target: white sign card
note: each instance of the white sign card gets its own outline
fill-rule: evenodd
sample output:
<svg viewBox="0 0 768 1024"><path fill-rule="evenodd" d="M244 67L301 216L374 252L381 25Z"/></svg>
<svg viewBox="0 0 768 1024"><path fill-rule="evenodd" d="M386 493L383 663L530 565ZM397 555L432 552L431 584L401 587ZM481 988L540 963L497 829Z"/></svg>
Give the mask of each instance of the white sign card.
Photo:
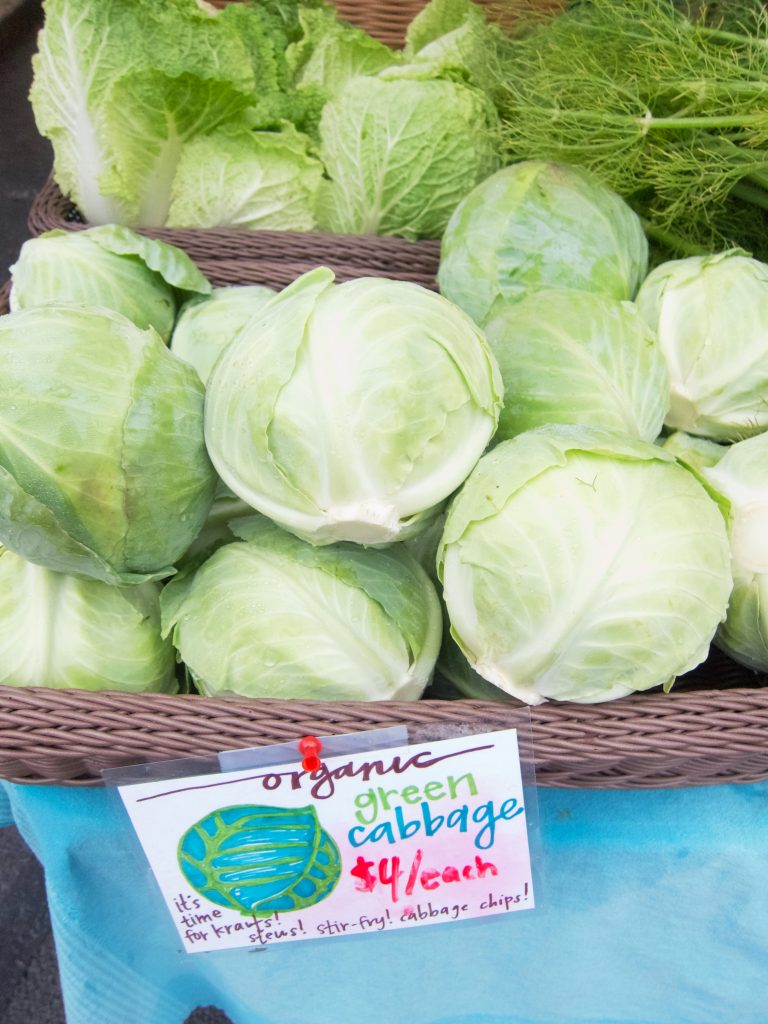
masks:
<svg viewBox="0 0 768 1024"><path fill-rule="evenodd" d="M302 769L298 753L296 763L117 786L187 952L201 952L244 946L261 947L286 941L365 933L475 918L533 908L534 900L517 730L506 730L329 757L311 774Z"/></svg>

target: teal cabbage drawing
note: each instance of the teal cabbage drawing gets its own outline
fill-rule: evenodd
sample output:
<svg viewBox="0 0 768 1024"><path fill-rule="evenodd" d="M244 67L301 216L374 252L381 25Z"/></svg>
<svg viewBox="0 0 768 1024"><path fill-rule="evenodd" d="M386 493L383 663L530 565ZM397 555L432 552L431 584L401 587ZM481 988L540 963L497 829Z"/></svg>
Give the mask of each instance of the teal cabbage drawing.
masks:
<svg viewBox="0 0 768 1024"><path fill-rule="evenodd" d="M275 913L300 910L316 904L328 896L337 884L341 869L340 854L335 842L321 827L313 807L289 808L241 805L216 810L192 826L181 838L178 849L178 862L185 878L198 894L220 906L258 917L268 917Z"/></svg>

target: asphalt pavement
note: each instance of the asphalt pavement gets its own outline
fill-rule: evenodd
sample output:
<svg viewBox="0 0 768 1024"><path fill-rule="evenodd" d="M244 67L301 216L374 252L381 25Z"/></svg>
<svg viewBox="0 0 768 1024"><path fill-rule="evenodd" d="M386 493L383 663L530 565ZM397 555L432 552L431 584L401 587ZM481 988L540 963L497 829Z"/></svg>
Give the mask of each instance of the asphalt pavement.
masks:
<svg viewBox="0 0 768 1024"><path fill-rule="evenodd" d="M65 1020L61 997L55 951L48 913L42 869L13 827L0 830L0 863L4 866L0 878L0 1023L5 1024L64 1024ZM51 164L50 146L37 135L27 97L31 76L30 60L41 15L38 4L17 0L0 0L0 80L3 86L2 144L0 148L0 282L4 281L26 235L27 214L34 195L44 181Z"/></svg>

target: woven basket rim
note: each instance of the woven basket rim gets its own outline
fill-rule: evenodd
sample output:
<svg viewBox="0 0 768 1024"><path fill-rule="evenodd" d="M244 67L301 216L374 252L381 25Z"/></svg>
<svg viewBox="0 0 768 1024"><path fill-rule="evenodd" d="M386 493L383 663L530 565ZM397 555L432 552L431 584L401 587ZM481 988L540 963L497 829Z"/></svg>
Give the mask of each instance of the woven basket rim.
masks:
<svg viewBox="0 0 768 1024"><path fill-rule="evenodd" d="M460 724L475 732L510 727L519 720L519 702L421 700L414 702L382 701L336 702L204 697L199 695L135 694L0 686L0 775L19 781L97 783L102 768L176 758L216 754L222 750L295 740L308 733L330 735L395 725ZM539 784L607 788L695 785L726 781L754 781L768 776L768 686L639 694L597 705L550 702L529 709Z"/></svg>
<svg viewBox="0 0 768 1024"><path fill-rule="evenodd" d="M440 251L440 241L436 239L410 240L396 236L339 234L317 231L295 231L222 228L150 228L139 227L131 229L140 234L176 245L183 249L195 260L247 259L251 258L296 259L328 251L356 266L380 266L394 270L393 262L411 272L415 269L436 275ZM29 213L27 226L31 236L36 237L48 230L83 231L93 226L82 220L72 219L76 206L63 195L53 176L52 172L34 198Z"/></svg>

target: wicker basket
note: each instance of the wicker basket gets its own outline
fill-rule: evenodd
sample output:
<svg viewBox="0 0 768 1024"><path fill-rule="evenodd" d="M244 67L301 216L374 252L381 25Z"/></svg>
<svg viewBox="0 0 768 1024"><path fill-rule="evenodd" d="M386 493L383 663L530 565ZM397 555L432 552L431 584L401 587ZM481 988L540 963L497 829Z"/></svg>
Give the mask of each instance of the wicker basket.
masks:
<svg viewBox="0 0 768 1024"><path fill-rule="evenodd" d="M87 784L99 782L101 769L155 760L211 754L222 750L292 740L306 734L335 734L394 725L448 724L474 730L506 726L518 704L474 701L356 702L335 703L228 700L189 696L106 694L0 686L0 776L17 782ZM768 776L768 678L743 669L714 649L706 663L680 681L669 695L654 691L598 705L547 704L531 709L537 780L543 786L611 788L667 787L757 780ZM281 286L294 262L262 260L251 262L228 260L203 262L202 269L216 284L259 283ZM7 292L0 291L0 312L5 312ZM338 257L347 277L355 275ZM416 279L403 270L401 277Z"/></svg>
<svg viewBox="0 0 768 1024"><path fill-rule="evenodd" d="M359 702L330 703L297 701L211 699L197 696L138 695L0 687L0 777L27 783L95 784L103 769L149 761L214 754L222 750L296 740L306 734L332 735L395 725L449 725L475 731L513 725L517 704L475 701ZM542 786L601 788L646 788L754 781L768 777L768 689L751 683L766 683L714 652L708 662L667 695L658 692L636 695L600 705L547 704L530 709L537 781Z"/></svg>
<svg viewBox="0 0 768 1024"><path fill-rule="evenodd" d="M334 235L316 232L252 231L225 229L164 229L140 229L142 234L181 247L198 263L229 261L233 262L269 260L273 266L280 262L287 264L284 276L276 283L285 284L309 268L325 262L345 278L369 274L397 278L406 277L433 288L438 266L440 244L436 241L410 241L393 237ZM88 226L81 221L73 204L63 196L51 176L33 201L28 220L30 235L35 236L52 229L81 230Z"/></svg>
<svg viewBox="0 0 768 1024"><path fill-rule="evenodd" d="M403 45L408 26L413 18L425 7L427 0L356 0L332 0L341 18L363 29L376 38L393 47L399 47ZM490 8L492 16L498 20L503 19L505 0L474 0ZM234 0L208 0L218 7L223 7ZM561 0L540 0L539 6L554 6Z"/></svg>

